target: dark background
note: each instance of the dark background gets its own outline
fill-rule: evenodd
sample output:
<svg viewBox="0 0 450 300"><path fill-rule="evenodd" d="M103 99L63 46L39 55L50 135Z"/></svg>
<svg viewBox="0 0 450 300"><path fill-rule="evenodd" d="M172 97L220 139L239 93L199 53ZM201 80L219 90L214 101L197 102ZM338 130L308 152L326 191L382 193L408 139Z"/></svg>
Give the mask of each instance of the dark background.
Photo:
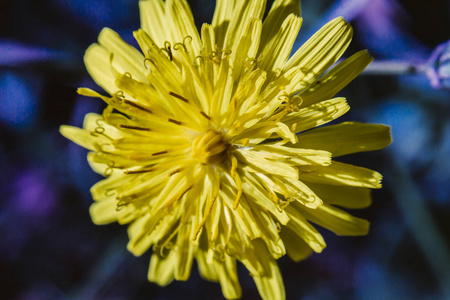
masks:
<svg viewBox="0 0 450 300"><path fill-rule="evenodd" d="M126 251L126 228L118 225L94 226L90 220L88 210L91 200L89 189L100 177L91 171L86 161L86 151L65 139L57 132L61 123L81 126L84 115L89 112L101 112L103 105L100 101L77 96L76 87L85 86L99 90L87 74L83 62L84 51L96 38L102 27L111 27L133 45L132 32L140 26L137 0L40 0L1 0L0 8L0 299L218 299L222 297L219 285L201 280L195 267L188 282L174 282L164 289L146 281L150 253L136 259ZM369 208L351 213L371 221L371 232L365 237L339 237L320 229L329 245L322 254L315 254L305 261L295 264L286 257L279 260L289 299L450 299L450 117L450 93L444 89L449 87L450 55L430 58L433 49L450 38L449 2L445 0L412 1L402 0L385 0L305 1L302 5L304 21L295 49L333 16L343 15L354 26L355 36L346 56L367 47L376 59L370 72L358 78L340 94L347 96L352 110L341 119L392 125L394 144L382 151L353 155L340 160L380 171L384 176L384 188L373 193L373 205ZM191 0L190 4L198 25L211 21L215 1ZM259 299L258 292L247 270L240 265L239 273L244 299ZM432 86L424 71L433 74L440 72L440 90ZM409 66L402 72L398 66Z"/></svg>

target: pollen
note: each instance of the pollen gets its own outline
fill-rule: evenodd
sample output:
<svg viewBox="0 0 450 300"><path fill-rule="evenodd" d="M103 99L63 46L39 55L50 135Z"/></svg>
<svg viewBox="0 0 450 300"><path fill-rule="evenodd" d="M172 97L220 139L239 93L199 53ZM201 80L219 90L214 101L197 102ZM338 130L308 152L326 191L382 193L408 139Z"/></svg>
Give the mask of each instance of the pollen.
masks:
<svg viewBox="0 0 450 300"><path fill-rule="evenodd" d="M192 144L192 148L191 157L199 161L202 165L214 164L218 164L225 158L228 147L228 144L220 133L214 130L208 130L205 134L197 136L194 140Z"/></svg>

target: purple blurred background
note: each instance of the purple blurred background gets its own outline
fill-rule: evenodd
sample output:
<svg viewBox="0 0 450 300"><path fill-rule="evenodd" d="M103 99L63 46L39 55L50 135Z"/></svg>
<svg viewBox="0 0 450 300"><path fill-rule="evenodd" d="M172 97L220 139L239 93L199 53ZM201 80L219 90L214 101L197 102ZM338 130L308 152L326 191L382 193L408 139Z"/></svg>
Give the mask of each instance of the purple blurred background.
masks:
<svg viewBox="0 0 450 300"><path fill-rule="evenodd" d="M100 90L89 77L83 64L83 54L104 26L112 28L133 44L132 31L140 27L137 0L100 0L92 1L70 0L8 0L0 3L0 200L0 287L2 299L188 299L222 299L219 285L202 280L194 268L189 282L175 282L164 289L146 281L149 253L137 259L126 251L126 228L118 225L94 226L90 220L88 210L91 200L89 189L100 177L91 171L86 161L86 151L65 139L57 132L61 123L81 126L84 115L89 112L100 112L104 106L100 101L77 96L76 90L80 85ZM384 174L384 188L373 193L373 205L367 209L351 212L372 222L371 231L367 237L338 237L321 229L329 247L322 253L314 255L304 262L294 263L287 258L280 259L280 264L289 299L450 299L450 109L450 45L445 43L450 37L450 10L448 1L438 0L419 1L395 0L325 0L303 2L302 7L304 22L295 49L331 18L342 15L354 25L354 40L347 54L368 48L376 60L366 74L358 78L340 94L347 96L352 109L342 120L382 123L392 126L394 143L383 151L353 155L340 160L378 170ZM198 26L211 20L215 1L194 0L190 1ZM247 271L241 266L239 270L244 299L258 299L257 290Z"/></svg>

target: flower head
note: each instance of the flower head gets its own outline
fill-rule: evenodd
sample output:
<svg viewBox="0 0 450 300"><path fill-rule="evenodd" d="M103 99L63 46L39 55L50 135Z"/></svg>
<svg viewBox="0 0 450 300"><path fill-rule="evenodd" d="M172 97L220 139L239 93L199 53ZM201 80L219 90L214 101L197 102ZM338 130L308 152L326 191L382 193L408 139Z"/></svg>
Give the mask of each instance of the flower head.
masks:
<svg viewBox="0 0 450 300"><path fill-rule="evenodd" d="M361 208L370 204L369 188L380 188L381 175L374 171L332 161L331 157L383 148L390 143L389 129L385 126L350 122L314 129L343 115L349 108L345 99L332 97L363 70L372 60L366 51L360 51L323 74L342 54L351 40L352 28L341 18L333 19L289 58L292 46L302 23L298 0L276 0L263 22L266 0L236 1L218 0L212 24L204 24L198 34L186 0L140 0L142 28L133 33L143 53L126 44L113 30L105 29L100 33L99 42L88 49L85 56L87 69L94 79L111 96L105 96L85 88L78 89L80 94L100 98L108 104L102 115L87 114L83 129L67 126L60 127L63 135L91 151L88 156L92 169L108 177L92 187L91 192L95 201L90 210L94 224L114 223L129 224L129 251L138 256L153 247L148 279L164 286L174 279L187 281L195 258L202 278L220 282L225 298L239 298L241 294L235 264L238 260L250 271L262 297L268 299L284 299L284 288L276 259L286 254L296 261L306 258L312 251L320 253L326 244L310 221L342 235L363 235L368 231L368 222L350 215L335 206Z"/></svg>

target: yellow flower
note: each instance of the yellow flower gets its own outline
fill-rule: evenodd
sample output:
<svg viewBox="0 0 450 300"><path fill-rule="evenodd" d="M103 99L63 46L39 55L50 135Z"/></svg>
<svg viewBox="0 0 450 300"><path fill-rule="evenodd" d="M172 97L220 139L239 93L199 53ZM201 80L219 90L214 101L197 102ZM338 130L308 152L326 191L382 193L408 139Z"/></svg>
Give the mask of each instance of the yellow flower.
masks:
<svg viewBox="0 0 450 300"><path fill-rule="evenodd" d="M345 98L333 96L360 73L373 60L366 51L358 52L324 74L344 52L352 37L352 28L341 18L336 18L323 27L289 58L292 46L302 23L298 0L276 0L263 22L266 0L218 0L212 24L204 24L199 34L186 0L140 0L142 29L134 32L142 53L124 42L115 32L106 28L100 33L99 43L89 46L84 61L91 76L111 97L83 88L78 89L79 94L100 98L108 104L102 115L87 114L83 129L67 126L60 127L64 136L90 150L88 160L95 171L108 176L90 189L95 201L90 210L94 224L114 223L129 224L129 251L138 256L154 247L147 279L164 287L174 279L187 281L195 257L202 278L220 283L225 298L240 298L241 292L236 270L236 261L240 261L248 269L263 299L285 299L284 287L276 260L287 253L295 262L305 258L312 252L321 252L325 246L324 239L309 222L325 227L339 235L364 235L368 232L369 222L350 215L336 207L361 208L370 205L369 188L380 188L381 174L371 170L333 161L332 157L384 148L392 141L387 126L349 122L313 129L343 115L349 108Z"/></svg>

